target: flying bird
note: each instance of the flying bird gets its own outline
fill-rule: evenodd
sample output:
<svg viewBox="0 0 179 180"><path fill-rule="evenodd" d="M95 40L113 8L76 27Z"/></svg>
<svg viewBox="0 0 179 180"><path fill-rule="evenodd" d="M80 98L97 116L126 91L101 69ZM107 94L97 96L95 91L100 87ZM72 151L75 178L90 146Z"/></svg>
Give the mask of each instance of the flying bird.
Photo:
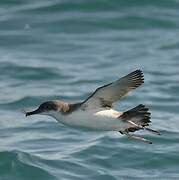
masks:
<svg viewBox="0 0 179 180"><path fill-rule="evenodd" d="M129 74L113 82L98 88L85 100L81 102L75 103L70 103L58 100L53 100L42 103L37 109L33 111L25 112L27 117L28 116L37 114L42 115L46 115L50 116L54 118L59 122L74 127L79 127L97 130L113 131L117 131L131 139L139 140L140 141L151 144L152 142L140 136L135 135L134 132L140 130L146 130L156 134L160 136L160 132L152 129L148 128L151 119L149 109L145 105L141 104L131 109L124 112L120 112L114 109L113 108L113 103L119 100L133 90L140 86L144 83L144 76L141 70L135 70Z"/></svg>

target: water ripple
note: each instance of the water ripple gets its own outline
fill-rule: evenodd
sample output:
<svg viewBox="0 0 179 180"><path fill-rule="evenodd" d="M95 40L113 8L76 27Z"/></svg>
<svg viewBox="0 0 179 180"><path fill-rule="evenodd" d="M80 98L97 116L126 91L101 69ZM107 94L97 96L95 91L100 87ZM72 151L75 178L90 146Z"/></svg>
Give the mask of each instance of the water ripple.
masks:
<svg viewBox="0 0 179 180"><path fill-rule="evenodd" d="M0 47L0 74L0 116L0 140L1 148L0 177L5 180L12 179L65 179L69 180L92 179L178 179L178 135L179 129L178 112L179 102L178 89L179 76L178 69L179 61L178 40L179 34L178 30L179 4L178 0L157 0L153 1L147 0L105 0L92 0L82 1L54 0L24 1L16 0L12 1L2 0L0 4ZM130 140L116 132L95 132L63 126L51 118L43 116L37 116L26 118L20 109L33 109L46 100L58 99L77 102L86 98L98 87L111 82L136 69L142 69L145 77L145 83L137 90L115 105L115 109L125 110L142 103L149 107L152 114L152 128L160 130L163 135L159 136L152 135L145 132L138 132L154 142L151 146Z"/></svg>

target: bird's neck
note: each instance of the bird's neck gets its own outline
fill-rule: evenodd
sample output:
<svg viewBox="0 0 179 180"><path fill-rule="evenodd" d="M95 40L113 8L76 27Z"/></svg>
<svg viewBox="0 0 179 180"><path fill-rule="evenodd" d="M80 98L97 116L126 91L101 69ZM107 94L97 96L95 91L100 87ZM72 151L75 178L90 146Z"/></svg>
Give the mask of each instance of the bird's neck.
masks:
<svg viewBox="0 0 179 180"><path fill-rule="evenodd" d="M49 114L48 115L52 117L58 121L59 121L63 120L65 115L64 116L61 112L57 111L54 111Z"/></svg>

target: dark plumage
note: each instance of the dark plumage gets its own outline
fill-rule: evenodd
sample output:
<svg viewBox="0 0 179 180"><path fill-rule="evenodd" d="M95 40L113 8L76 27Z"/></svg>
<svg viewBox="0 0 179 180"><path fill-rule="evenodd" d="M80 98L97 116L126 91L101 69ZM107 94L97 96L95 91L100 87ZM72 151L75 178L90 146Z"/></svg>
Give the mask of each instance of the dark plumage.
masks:
<svg viewBox="0 0 179 180"><path fill-rule="evenodd" d="M121 118L123 121L128 122L129 122L130 126L127 130L126 128L126 132L133 132L137 130L142 129L146 126L149 126L150 121L151 117L150 118L151 113L147 111L150 110L143 105L141 104L136 107L123 113L119 118ZM135 124L131 124L131 122L133 123Z"/></svg>

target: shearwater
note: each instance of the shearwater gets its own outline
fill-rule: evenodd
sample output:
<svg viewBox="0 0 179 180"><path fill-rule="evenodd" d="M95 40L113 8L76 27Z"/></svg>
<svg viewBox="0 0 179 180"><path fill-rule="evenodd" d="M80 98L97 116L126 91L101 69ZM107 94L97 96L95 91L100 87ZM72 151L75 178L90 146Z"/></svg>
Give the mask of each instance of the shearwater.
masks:
<svg viewBox="0 0 179 180"><path fill-rule="evenodd" d="M57 100L53 100L42 103L36 110L29 112L25 112L27 116L37 114L50 116L56 119L57 121L70 126L87 128L96 130L117 131L131 139L134 139L151 144L152 142L140 136L134 135L133 132L140 130L146 130L156 134L160 136L160 132L148 128L150 122L150 114L149 109L145 107L145 105L141 104L131 109L124 112L120 112L113 109L113 103L119 100L124 96L144 83L144 76L141 70L136 70L131 73L113 82L98 88L85 100L81 102L77 103L70 103Z"/></svg>

